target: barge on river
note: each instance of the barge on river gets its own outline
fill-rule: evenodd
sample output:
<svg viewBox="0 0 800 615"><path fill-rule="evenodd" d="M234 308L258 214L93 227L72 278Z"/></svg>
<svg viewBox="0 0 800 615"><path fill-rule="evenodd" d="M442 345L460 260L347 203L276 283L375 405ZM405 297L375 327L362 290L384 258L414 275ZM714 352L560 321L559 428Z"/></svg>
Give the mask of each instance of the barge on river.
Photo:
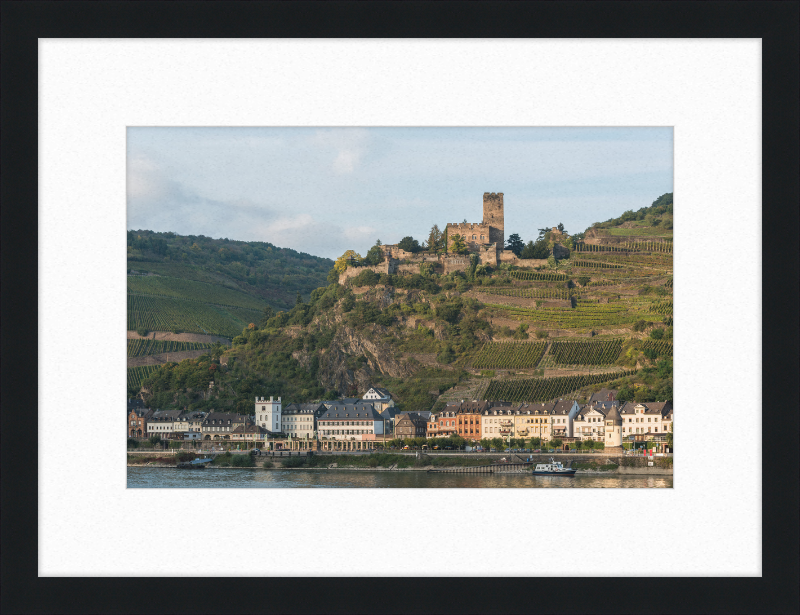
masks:
<svg viewBox="0 0 800 615"><path fill-rule="evenodd" d="M576 469L564 468L561 462L554 460L551 456L550 463L537 463L532 472L535 475L549 475L570 476L574 476L576 472Z"/></svg>
<svg viewBox="0 0 800 615"><path fill-rule="evenodd" d="M177 464L177 468L184 469L204 469L207 463L209 463L213 460L210 458L201 459L197 458L187 462L180 462Z"/></svg>

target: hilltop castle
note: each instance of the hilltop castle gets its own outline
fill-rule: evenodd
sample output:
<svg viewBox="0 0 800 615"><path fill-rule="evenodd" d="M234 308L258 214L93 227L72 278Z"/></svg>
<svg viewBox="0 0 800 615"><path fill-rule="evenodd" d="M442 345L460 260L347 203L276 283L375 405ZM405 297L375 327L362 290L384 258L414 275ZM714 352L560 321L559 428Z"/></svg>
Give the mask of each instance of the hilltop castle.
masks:
<svg viewBox="0 0 800 615"><path fill-rule="evenodd" d="M460 235L471 252L477 252L486 251L491 247L486 244L494 244L494 252L504 250L504 222L503 193L491 193L485 192L483 196L483 221L479 223L448 223L446 227L447 239L449 249L455 235Z"/></svg>

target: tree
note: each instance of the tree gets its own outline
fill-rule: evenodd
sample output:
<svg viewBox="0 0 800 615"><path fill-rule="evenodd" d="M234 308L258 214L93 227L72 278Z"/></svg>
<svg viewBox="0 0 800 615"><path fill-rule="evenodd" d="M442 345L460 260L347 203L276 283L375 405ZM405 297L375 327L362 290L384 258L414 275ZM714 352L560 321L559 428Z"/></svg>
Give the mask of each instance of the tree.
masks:
<svg viewBox="0 0 800 615"><path fill-rule="evenodd" d="M298 306L302 305L303 303L303 301L301 293L298 290L296 297L296 301L295 305Z"/></svg>
<svg viewBox="0 0 800 615"><path fill-rule="evenodd" d="M578 283L583 287L587 286L590 281L590 277L588 276L579 276L577 279Z"/></svg>
<svg viewBox="0 0 800 615"><path fill-rule="evenodd" d="M419 252L421 248L417 240L410 236L406 236L399 241L397 247L405 251L414 253Z"/></svg>
<svg viewBox="0 0 800 615"><path fill-rule="evenodd" d="M370 265L374 266L384 261L385 259L384 253L381 247L380 240L367 252L367 254L363 260L364 264Z"/></svg>
<svg viewBox="0 0 800 615"><path fill-rule="evenodd" d="M327 276L326 280L329 284L338 283L339 277L339 272L334 268L332 268L329 272Z"/></svg>
<svg viewBox="0 0 800 615"><path fill-rule="evenodd" d="M538 234L538 240L542 240L544 239L546 240L549 236L551 229L549 228L542 228L538 229L539 236Z"/></svg>
<svg viewBox="0 0 800 615"><path fill-rule="evenodd" d="M616 399L620 401L632 401L634 396L633 388L626 386L619 390Z"/></svg>
<svg viewBox="0 0 800 615"><path fill-rule="evenodd" d="M343 273L350 264L351 259L361 262L362 258L359 254L352 250L347 250L344 254L335 261L334 268L339 274Z"/></svg>
<svg viewBox="0 0 800 615"><path fill-rule="evenodd" d="M507 238L506 244L507 244L506 248L510 250L517 256L519 256L524 248L524 243L518 234L514 233Z"/></svg>
<svg viewBox="0 0 800 615"><path fill-rule="evenodd" d="M443 243L444 235L439 229L438 225L434 224L430 231L427 243L427 250L436 254L444 249Z"/></svg>
<svg viewBox="0 0 800 615"><path fill-rule="evenodd" d="M670 430L667 434L666 436L667 444L672 451L673 447L673 434L674 424L670 424Z"/></svg>
<svg viewBox="0 0 800 615"><path fill-rule="evenodd" d="M664 329L662 328L655 328L657 329L653 329L650 333L650 337L655 340L660 340L663 338L664 334Z"/></svg>
<svg viewBox="0 0 800 615"><path fill-rule="evenodd" d="M262 312L262 316L261 320L259 324L259 328L264 328L268 320L272 318L275 314L274 310L271 306L267 305Z"/></svg>
<svg viewBox="0 0 800 615"><path fill-rule="evenodd" d="M564 227L563 223L559 223L557 227L557 228L560 232L564 234L568 234Z"/></svg>
<svg viewBox="0 0 800 615"><path fill-rule="evenodd" d="M451 252L458 254L467 254L469 250L466 245L464 239L461 235L455 234L452 243L450 247Z"/></svg>
<svg viewBox="0 0 800 615"><path fill-rule="evenodd" d="M535 243L530 240L523 250L520 256L524 259L544 259L548 258L550 250L547 241L543 240L540 240Z"/></svg>

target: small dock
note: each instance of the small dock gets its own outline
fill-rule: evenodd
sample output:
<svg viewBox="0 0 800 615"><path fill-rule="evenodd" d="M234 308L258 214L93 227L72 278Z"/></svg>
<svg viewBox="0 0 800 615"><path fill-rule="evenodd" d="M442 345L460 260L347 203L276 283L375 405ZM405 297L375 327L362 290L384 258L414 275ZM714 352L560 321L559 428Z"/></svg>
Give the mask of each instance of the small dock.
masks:
<svg viewBox="0 0 800 615"><path fill-rule="evenodd" d="M532 462L527 462L515 463L500 463L481 466L434 469L427 470L428 473L464 473L468 474L483 473L520 473L529 470L531 466L536 465Z"/></svg>

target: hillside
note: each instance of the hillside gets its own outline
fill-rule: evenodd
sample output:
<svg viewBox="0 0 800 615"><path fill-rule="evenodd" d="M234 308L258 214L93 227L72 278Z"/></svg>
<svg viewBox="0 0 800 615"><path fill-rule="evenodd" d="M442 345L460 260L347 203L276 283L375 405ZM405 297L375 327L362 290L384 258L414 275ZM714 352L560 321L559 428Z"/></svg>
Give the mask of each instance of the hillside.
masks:
<svg viewBox="0 0 800 615"><path fill-rule="evenodd" d="M570 395L582 400L601 387L620 388L620 398L648 401L672 399L672 242L649 231L671 221L671 195L664 195L652 205L599 230L639 229L636 242L570 237L568 257L532 269L503 264L495 268L473 264L464 271L398 275L381 274L366 270L345 281L321 285L290 309L266 314L250 328L241 328L230 349L218 348L197 358L160 367L144 366L142 395L153 405L164 408L172 405L250 411L254 395L275 395L293 403L363 393L371 384L388 388L402 410L428 410L442 406L447 399L504 399L510 401L544 401ZM242 310L251 308L239 303L226 304ZM237 296L227 296L218 300L234 302ZM212 379L215 385L211 395L206 392Z"/></svg>
<svg viewBox="0 0 800 615"><path fill-rule="evenodd" d="M286 309L294 305L298 294L307 298L314 289L326 283L326 276L332 265L333 261L262 242L247 242L196 236L188 236L139 230L127 233L128 275L128 331L157 331L186 332L231 338L251 323L259 320L265 308Z"/></svg>

